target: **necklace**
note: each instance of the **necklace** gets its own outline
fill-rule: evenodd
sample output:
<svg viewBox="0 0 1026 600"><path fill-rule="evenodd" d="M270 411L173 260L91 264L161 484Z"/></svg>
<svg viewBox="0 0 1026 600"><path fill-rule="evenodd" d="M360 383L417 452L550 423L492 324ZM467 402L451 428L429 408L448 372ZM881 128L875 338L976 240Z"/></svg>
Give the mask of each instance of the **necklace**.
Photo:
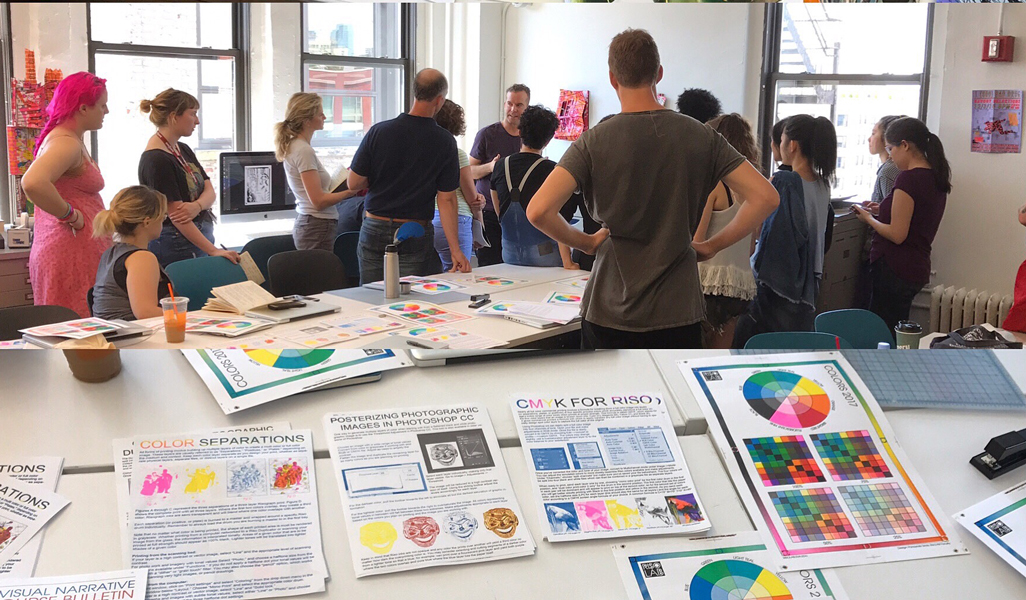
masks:
<svg viewBox="0 0 1026 600"><path fill-rule="evenodd" d="M157 130L156 135L164 145L168 151L179 163L189 176L192 176L198 185L200 191L204 187L202 178L192 165L185 160L178 147L177 142L174 146Z"/></svg>

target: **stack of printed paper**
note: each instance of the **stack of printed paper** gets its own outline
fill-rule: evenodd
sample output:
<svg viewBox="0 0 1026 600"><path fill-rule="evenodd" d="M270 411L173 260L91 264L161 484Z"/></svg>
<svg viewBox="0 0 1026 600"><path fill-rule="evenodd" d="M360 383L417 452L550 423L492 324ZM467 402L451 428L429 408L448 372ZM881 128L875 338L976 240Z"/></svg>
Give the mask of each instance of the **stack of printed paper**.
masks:
<svg viewBox="0 0 1026 600"><path fill-rule="evenodd" d="M62 469L63 459L59 457L31 457L23 459L0 463L0 475L19 481L24 487L19 489L19 494L37 487L50 492L55 491ZM38 534L24 539L20 550L16 551L6 562L0 561L0 578L9 577L25 578L31 577L34 571L42 541L45 532L41 530ZM0 549L17 542L16 533L24 534L23 523L12 520L0 527Z"/></svg>

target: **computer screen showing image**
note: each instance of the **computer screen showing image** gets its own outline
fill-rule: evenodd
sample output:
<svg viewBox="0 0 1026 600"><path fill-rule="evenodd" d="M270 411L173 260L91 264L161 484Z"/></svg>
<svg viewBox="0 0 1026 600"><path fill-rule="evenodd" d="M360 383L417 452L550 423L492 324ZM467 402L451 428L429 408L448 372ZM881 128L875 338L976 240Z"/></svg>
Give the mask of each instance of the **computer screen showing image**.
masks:
<svg viewBox="0 0 1026 600"><path fill-rule="evenodd" d="M278 211L293 211L296 200L287 183L283 165L275 157L273 152L225 152L220 154L221 196L221 215L237 215L251 213L264 213Z"/></svg>

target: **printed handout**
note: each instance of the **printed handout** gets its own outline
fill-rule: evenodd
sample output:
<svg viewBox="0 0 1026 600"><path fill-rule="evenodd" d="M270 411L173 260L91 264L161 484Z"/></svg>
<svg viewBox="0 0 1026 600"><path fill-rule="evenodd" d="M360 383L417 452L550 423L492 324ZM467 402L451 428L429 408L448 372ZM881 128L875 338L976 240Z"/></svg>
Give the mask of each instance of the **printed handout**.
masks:
<svg viewBox="0 0 1026 600"><path fill-rule="evenodd" d="M548 542L628 536L693 533L708 530L711 525L696 491L670 419L666 403L661 394L618 390L614 393L582 394L512 394L510 403L531 477L535 504Z"/></svg>
<svg viewBox="0 0 1026 600"><path fill-rule="evenodd" d="M7 476L20 481L25 484L38 486L55 492L62 468L63 457L43 457L31 457L4 462L0 462L0 475ZM34 536L5 563L0 563L0 578L24 578L31 577L34 571L45 530L45 529Z"/></svg>
<svg viewBox="0 0 1026 600"><path fill-rule="evenodd" d="M0 580L0 597L4 600L147 600L147 569L132 569L130 570L53 577L6 579Z"/></svg>
<svg viewBox="0 0 1026 600"><path fill-rule="evenodd" d="M777 552L780 570L820 568L954 555L966 552L951 521L942 513L900 447L880 407L859 376L839 352L722 357L678 361L678 366L705 414L713 440L752 519L768 547Z"/></svg>
<svg viewBox="0 0 1026 600"><path fill-rule="evenodd" d="M67 499L39 484L26 482L0 473L0 564L6 563L35 536L52 519L69 503Z"/></svg>
<svg viewBox="0 0 1026 600"><path fill-rule="evenodd" d="M1022 575L1026 577L1026 481L986 499L956 514L955 519L972 534Z"/></svg>
<svg viewBox="0 0 1026 600"><path fill-rule="evenodd" d="M479 405L453 405L437 407L340 413L325 415L324 426L338 483L356 577L436 566L489 561L533 554L536 548L513 491L487 411Z"/></svg>

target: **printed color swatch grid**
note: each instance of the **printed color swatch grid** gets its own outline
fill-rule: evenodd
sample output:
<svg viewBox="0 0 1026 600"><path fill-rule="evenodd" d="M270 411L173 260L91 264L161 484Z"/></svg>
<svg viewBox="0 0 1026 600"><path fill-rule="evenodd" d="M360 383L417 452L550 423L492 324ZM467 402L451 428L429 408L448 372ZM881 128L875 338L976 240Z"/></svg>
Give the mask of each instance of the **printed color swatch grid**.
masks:
<svg viewBox="0 0 1026 600"><path fill-rule="evenodd" d="M814 483L827 481L814 459L804 439L800 436L773 437L746 439L745 443L754 464L764 484L769 486Z"/></svg>
<svg viewBox="0 0 1026 600"><path fill-rule="evenodd" d="M814 446L835 481L844 481L881 478L892 476L884 460L877 450L868 431L848 431L836 433L814 434L810 436Z"/></svg>
<svg viewBox="0 0 1026 600"><path fill-rule="evenodd" d="M869 485L845 486L840 487L841 494L847 504L860 528L868 536L875 536L924 532L926 528L899 485L895 483L884 483Z"/></svg>
<svg viewBox="0 0 1026 600"><path fill-rule="evenodd" d="M847 539L856 537L856 533L833 493L829 488L775 491L768 494L792 541L798 543L812 541Z"/></svg>

